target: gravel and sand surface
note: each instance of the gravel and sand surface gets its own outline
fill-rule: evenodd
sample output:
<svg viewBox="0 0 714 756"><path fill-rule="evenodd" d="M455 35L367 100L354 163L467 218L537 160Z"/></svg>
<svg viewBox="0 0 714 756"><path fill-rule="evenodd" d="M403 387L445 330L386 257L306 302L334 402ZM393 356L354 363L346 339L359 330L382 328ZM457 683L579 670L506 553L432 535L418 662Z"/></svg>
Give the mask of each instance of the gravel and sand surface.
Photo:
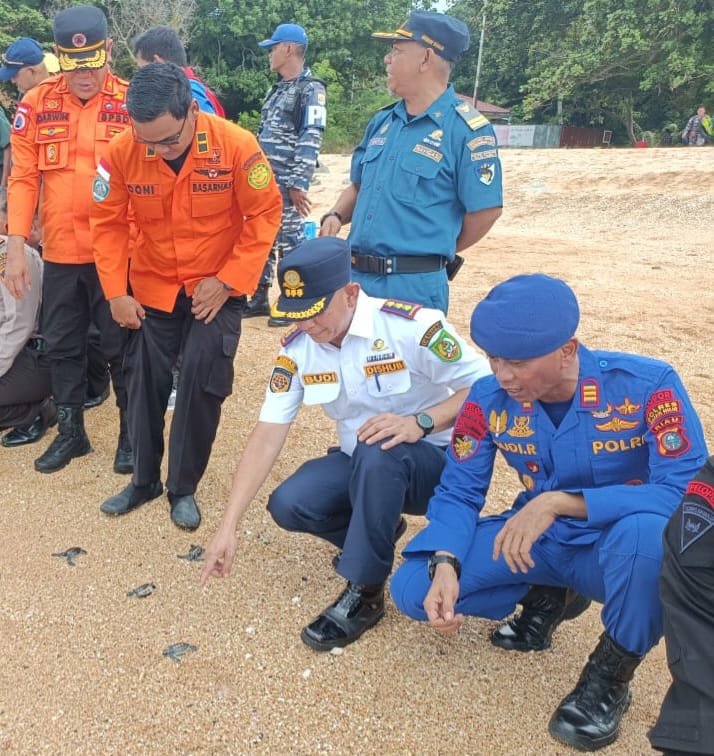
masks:
<svg viewBox="0 0 714 756"><path fill-rule="evenodd" d="M488 639L493 622L470 618L458 636L446 639L398 615L389 601L385 620L341 654L319 654L302 645L298 631L340 592L343 583L330 566L333 549L315 539L281 532L264 510L268 491L301 463L334 443L332 424L319 410L305 407L279 461L240 528L240 552L233 576L198 589L199 563L177 558L195 544L206 544L221 513L236 462L258 411L281 332L256 319L245 321L237 359L234 394L226 402L211 461L197 494L205 519L196 534L181 532L170 523L165 496L118 520L101 515L98 505L129 481L110 472L118 427L117 410L110 401L86 414L86 425L95 451L52 476L35 473L32 463L49 441L14 450L0 449L2 524L0 531L0 753L105 754L564 754L569 750L551 741L546 728L553 709L572 688L601 631L598 606L558 630L549 651L526 655L494 649ZM680 372L701 415L710 444L714 441L714 360L712 356L714 199L710 190L714 149L676 149L503 151L506 210L488 237L466 254L467 262L452 286L450 317L465 336L472 306L497 282L515 273L541 271L566 278L577 291L582 309L581 339L592 347L644 353L670 361ZM634 699L618 741L606 753L650 754L646 733L653 723L669 679L662 642L640 666L633 684ZM346 180L349 158L326 154L319 184L312 189L315 219L329 208ZM518 491L515 476L498 464L488 509L503 507ZM195 645L178 663L161 653L174 642ZM51 554L81 546L75 567ZM126 595L145 582L157 586L145 599ZM422 528L423 520L409 517L408 538Z"/></svg>

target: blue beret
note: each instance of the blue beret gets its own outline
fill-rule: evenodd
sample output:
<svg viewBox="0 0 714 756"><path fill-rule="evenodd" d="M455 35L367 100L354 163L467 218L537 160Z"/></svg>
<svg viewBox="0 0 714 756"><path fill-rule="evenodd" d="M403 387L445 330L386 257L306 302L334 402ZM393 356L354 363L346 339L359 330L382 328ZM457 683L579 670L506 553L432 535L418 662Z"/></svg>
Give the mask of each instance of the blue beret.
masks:
<svg viewBox="0 0 714 756"><path fill-rule="evenodd" d="M376 32L370 35L374 38L391 41L399 40L406 41L414 41L431 48L444 59L454 62L469 48L470 38L468 26L462 21L446 14L430 11L413 11L399 29L393 32Z"/></svg>
<svg viewBox="0 0 714 756"><path fill-rule="evenodd" d="M482 301L478 303L472 315L470 331L472 340L489 355L503 359L516 360L530 359L543 356L556 350L574 336L579 322L579 307L574 292L564 281L541 274L532 274L513 277L495 286Z"/></svg>
<svg viewBox="0 0 714 756"><path fill-rule="evenodd" d="M327 308L335 292L351 281L351 248L346 240L335 237L319 237L304 242L295 247L278 265L278 280L281 292L277 307L286 318L293 320L305 320L317 316Z"/></svg>

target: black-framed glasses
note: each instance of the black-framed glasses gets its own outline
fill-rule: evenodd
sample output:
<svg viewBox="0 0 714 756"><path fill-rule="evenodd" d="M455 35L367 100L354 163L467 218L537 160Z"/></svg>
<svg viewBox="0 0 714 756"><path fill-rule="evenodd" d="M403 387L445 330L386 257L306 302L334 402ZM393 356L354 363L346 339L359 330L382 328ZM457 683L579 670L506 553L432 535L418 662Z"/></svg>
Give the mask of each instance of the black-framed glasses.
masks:
<svg viewBox="0 0 714 756"><path fill-rule="evenodd" d="M183 131L188 117L188 111L178 132L174 135L157 141L146 140L137 135L133 122L132 125L132 133L134 143L143 144L151 147L172 146L180 142Z"/></svg>

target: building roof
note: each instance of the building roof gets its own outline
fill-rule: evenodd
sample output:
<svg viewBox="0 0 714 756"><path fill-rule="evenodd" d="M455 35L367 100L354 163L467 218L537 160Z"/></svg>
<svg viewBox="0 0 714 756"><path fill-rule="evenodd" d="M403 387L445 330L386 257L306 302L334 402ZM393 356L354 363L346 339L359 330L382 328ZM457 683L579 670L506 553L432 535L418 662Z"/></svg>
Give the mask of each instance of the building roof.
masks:
<svg viewBox="0 0 714 756"><path fill-rule="evenodd" d="M481 113L491 120L510 122L511 110L482 100L477 100L476 107ZM458 98L467 102L473 105L474 103L473 97L460 93L456 93Z"/></svg>

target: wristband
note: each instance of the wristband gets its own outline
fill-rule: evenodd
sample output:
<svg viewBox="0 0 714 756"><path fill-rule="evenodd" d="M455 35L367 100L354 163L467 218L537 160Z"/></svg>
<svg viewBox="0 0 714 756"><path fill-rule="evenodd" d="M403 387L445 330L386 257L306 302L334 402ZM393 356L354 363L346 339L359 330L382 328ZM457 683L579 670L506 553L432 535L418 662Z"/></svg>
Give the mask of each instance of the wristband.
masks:
<svg viewBox="0 0 714 756"><path fill-rule="evenodd" d="M321 227L327 218L333 216L337 218L342 225L343 219L342 214L337 211L333 210L324 214L320 219L320 225Z"/></svg>

